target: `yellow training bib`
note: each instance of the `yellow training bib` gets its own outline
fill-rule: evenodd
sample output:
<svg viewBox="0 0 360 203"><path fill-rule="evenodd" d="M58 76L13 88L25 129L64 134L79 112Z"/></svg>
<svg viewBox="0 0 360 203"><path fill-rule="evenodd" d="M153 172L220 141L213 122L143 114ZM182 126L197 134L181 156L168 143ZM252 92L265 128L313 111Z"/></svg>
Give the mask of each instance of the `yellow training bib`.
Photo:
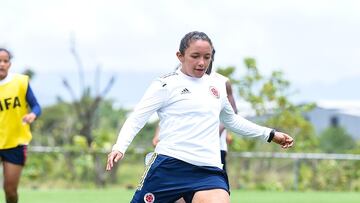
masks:
<svg viewBox="0 0 360 203"><path fill-rule="evenodd" d="M4 84L0 85L0 149L6 149L15 147L19 145L27 145L30 141L32 137L29 124L24 124L22 121L23 116L28 113L28 105L26 101L26 94L29 80L28 76L18 74L14 74L11 80Z"/></svg>

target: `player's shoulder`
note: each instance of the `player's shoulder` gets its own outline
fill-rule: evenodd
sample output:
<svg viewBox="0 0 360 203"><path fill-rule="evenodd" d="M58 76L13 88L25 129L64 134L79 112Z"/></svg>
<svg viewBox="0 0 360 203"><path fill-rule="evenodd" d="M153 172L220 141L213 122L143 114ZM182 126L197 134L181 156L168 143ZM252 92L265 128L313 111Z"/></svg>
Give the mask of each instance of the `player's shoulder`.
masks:
<svg viewBox="0 0 360 203"><path fill-rule="evenodd" d="M157 82L158 81L160 82L162 87L166 87L169 83L171 84L176 82L179 75L176 71L172 71L174 72L170 72L163 75L157 78Z"/></svg>
<svg viewBox="0 0 360 203"><path fill-rule="evenodd" d="M230 80L228 78L228 77L225 76L219 73L215 72L214 75L216 77L221 80L226 81Z"/></svg>
<svg viewBox="0 0 360 203"><path fill-rule="evenodd" d="M159 77L159 80L165 82L174 82L178 81L179 75L178 71L176 70L174 71L173 71L169 73L167 73Z"/></svg>
<svg viewBox="0 0 360 203"><path fill-rule="evenodd" d="M175 77L179 74L175 71L172 72L168 73L167 73L161 76L160 75L160 79L167 80L175 79L173 78Z"/></svg>
<svg viewBox="0 0 360 203"><path fill-rule="evenodd" d="M30 77L28 75L16 73L13 73L13 77L18 78L24 79L28 79Z"/></svg>
<svg viewBox="0 0 360 203"><path fill-rule="evenodd" d="M22 74L16 73L12 73L7 77L9 77L9 81L21 81L25 83L28 83L29 77L30 76Z"/></svg>
<svg viewBox="0 0 360 203"><path fill-rule="evenodd" d="M230 80L226 77L216 72L215 72L211 74L212 78L216 80L217 81L222 82L220 83L225 83Z"/></svg>

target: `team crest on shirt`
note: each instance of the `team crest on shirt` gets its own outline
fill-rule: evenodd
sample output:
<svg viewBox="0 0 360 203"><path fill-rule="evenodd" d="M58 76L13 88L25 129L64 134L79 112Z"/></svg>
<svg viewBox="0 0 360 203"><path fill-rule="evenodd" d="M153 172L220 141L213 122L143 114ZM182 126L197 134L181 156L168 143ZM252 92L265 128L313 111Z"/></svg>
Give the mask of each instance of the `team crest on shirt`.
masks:
<svg viewBox="0 0 360 203"><path fill-rule="evenodd" d="M213 86L210 86L209 91L210 89L210 92L215 98L219 99L220 97L219 91Z"/></svg>
<svg viewBox="0 0 360 203"><path fill-rule="evenodd" d="M155 196L151 193L146 193L144 196L144 202L147 203L154 203L155 201Z"/></svg>

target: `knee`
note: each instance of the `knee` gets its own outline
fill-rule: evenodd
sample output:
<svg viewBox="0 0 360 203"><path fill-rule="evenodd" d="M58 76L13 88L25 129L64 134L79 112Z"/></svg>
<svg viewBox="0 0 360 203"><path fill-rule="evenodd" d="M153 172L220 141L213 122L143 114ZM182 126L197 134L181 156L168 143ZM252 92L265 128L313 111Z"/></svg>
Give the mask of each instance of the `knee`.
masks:
<svg viewBox="0 0 360 203"><path fill-rule="evenodd" d="M4 190L6 197L17 197L17 187L6 185L4 186Z"/></svg>

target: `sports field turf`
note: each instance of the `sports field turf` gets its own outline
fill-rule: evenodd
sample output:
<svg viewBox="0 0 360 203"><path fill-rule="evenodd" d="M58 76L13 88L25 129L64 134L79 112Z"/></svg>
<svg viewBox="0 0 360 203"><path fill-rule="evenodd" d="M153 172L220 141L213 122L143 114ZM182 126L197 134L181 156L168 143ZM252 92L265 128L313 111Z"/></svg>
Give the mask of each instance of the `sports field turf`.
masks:
<svg viewBox="0 0 360 203"><path fill-rule="evenodd" d="M133 190L129 190L113 188L114 189L93 189L61 190L40 190L20 189L20 203L116 203L125 203L129 202L133 194ZM251 191L237 191L233 190L231 196L231 202L234 203L360 203L360 193L352 192L353 193L347 192L273 192ZM0 202L4 203L4 198L2 193L0 196Z"/></svg>

